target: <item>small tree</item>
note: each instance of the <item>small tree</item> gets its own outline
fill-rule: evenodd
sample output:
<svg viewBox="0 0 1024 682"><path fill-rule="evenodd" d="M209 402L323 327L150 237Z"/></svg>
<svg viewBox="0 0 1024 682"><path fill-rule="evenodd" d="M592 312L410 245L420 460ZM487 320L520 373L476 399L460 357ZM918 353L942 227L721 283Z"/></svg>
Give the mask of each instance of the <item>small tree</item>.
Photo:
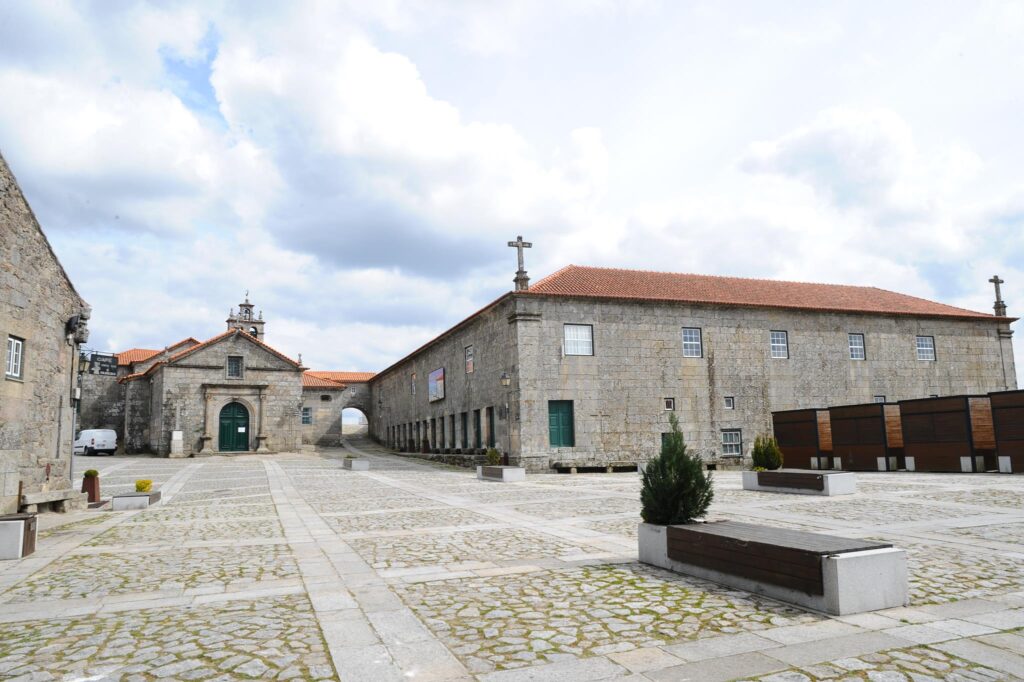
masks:
<svg viewBox="0 0 1024 682"><path fill-rule="evenodd" d="M502 457L500 453L494 448L488 448L485 453L487 465L494 466L500 465L502 461Z"/></svg>
<svg viewBox="0 0 1024 682"><path fill-rule="evenodd" d="M752 452L752 462L754 470L772 470L779 469L783 463L783 455L775 438L767 435L758 435L755 440Z"/></svg>
<svg viewBox="0 0 1024 682"><path fill-rule="evenodd" d="M712 475L705 470L701 458L688 452L675 414L670 414L670 433L664 438L660 454L649 461L643 473L641 495L642 508L641 515L645 522L660 525L684 524L704 516L713 498Z"/></svg>

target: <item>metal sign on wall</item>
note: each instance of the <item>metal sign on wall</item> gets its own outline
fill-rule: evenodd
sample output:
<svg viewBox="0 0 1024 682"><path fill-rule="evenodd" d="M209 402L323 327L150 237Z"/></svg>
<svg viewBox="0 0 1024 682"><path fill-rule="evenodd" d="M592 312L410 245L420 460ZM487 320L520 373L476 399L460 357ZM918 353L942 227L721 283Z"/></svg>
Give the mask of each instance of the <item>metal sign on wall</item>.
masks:
<svg viewBox="0 0 1024 682"><path fill-rule="evenodd" d="M82 366L87 368L85 371L90 374L116 376L118 364L116 354L93 352L88 353L83 353L81 359Z"/></svg>

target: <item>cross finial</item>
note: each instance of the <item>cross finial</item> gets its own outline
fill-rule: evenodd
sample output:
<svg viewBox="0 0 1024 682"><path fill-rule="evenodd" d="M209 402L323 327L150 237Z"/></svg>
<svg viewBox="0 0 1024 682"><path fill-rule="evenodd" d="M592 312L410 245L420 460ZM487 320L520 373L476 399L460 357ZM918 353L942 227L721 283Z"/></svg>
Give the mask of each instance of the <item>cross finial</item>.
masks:
<svg viewBox="0 0 1024 682"><path fill-rule="evenodd" d="M515 241L509 241L507 246L517 248L518 256L518 269L514 281L516 291L523 291L528 289L529 279L524 267L524 258L523 249L528 248L532 248L532 243L524 241L520 234Z"/></svg>
<svg viewBox="0 0 1024 682"><path fill-rule="evenodd" d="M995 290L995 297L996 299L993 307L996 315L1001 317L1006 316L1006 304L1002 299L1000 285L1006 282L997 275L995 275L987 281L994 284Z"/></svg>

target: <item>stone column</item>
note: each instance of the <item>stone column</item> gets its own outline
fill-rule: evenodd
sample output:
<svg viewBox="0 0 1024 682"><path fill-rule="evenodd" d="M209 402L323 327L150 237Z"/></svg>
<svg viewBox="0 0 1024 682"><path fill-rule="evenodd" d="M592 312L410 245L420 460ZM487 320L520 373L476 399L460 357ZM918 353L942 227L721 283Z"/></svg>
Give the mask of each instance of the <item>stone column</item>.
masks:
<svg viewBox="0 0 1024 682"><path fill-rule="evenodd" d="M213 450L211 442L212 438L209 427L210 419L210 413L212 396L204 386L203 391L203 430L200 439L200 449L198 454L203 455L207 455L212 454Z"/></svg>
<svg viewBox="0 0 1024 682"><path fill-rule="evenodd" d="M265 453L269 452L266 443L267 436L264 432L264 414L266 407L267 397L263 390L264 389L260 389L258 400L258 413L257 418L258 424L257 437L257 445L256 452L261 453Z"/></svg>

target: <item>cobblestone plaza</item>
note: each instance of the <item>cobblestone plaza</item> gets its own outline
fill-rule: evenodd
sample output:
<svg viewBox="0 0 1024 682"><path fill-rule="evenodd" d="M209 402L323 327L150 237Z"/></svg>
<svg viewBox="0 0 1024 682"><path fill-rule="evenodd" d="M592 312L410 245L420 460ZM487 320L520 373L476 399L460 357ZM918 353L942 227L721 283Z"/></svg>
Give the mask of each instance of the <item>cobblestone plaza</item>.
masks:
<svg viewBox="0 0 1024 682"><path fill-rule="evenodd" d="M368 473L342 469L342 449L296 455L213 457L201 459L89 458L75 463L100 469L104 495L129 490L136 478L151 478L164 496L160 505L140 512L97 511L42 515L38 552L25 560L0 562L0 680L487 680L705 680L754 679L787 682L814 680L1024 680L1024 478L1018 476L861 473L856 496L823 498L742 491L737 472L717 472L712 516L891 541L908 552L911 575L910 607L834 618L637 563L638 474L531 475L524 484L479 483L471 472L396 456L362 440L351 446L372 460Z"/></svg>

